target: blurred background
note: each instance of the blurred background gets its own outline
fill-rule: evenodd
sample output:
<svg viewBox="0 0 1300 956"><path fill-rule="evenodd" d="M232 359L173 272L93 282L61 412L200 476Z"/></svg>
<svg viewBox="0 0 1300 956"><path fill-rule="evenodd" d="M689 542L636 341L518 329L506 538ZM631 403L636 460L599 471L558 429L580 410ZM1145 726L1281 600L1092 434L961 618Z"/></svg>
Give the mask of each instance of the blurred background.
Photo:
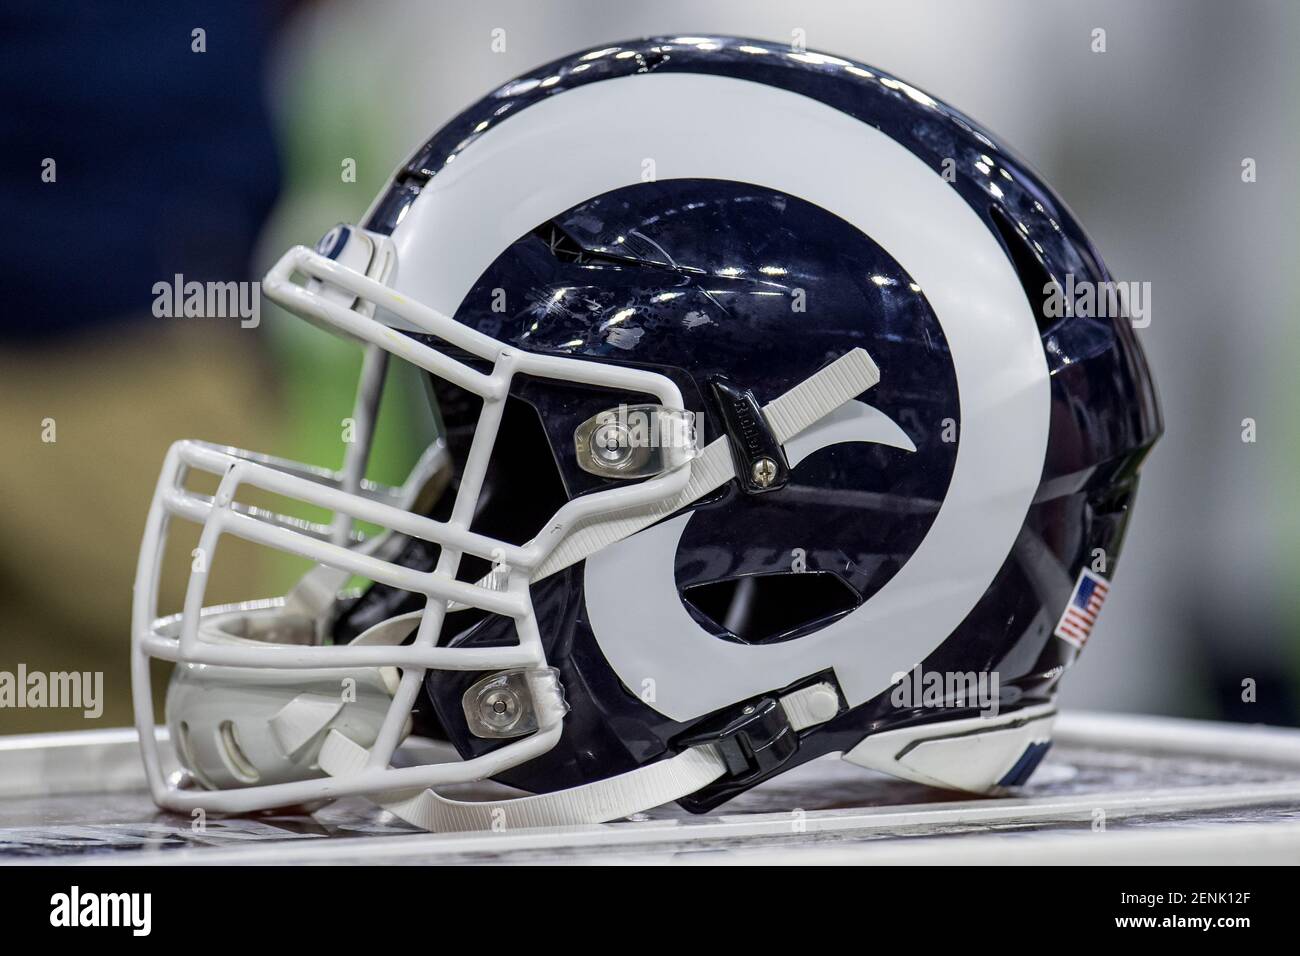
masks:
<svg viewBox="0 0 1300 956"><path fill-rule="evenodd" d="M1064 688L1066 706L1300 725L1300 427L1293 384L1300 353L1296 284L1300 147L1300 6L1289 0L1101 0L1087 4L1022 0L857 2L753 0L627 2L551 0L72 4L10 0L0 12L0 205L12 225L0 239L0 271L7 299L0 328L0 669L104 671L104 726L130 723L127 656L132 575L145 515L167 445L192 436L337 467L360 360L359 351L264 305L255 329L233 318L167 318L152 314L155 282L254 279L290 244L313 242L337 221L358 221L396 164L462 108L514 76L566 53L640 35L726 33L789 42L875 64L967 112L1016 150L1072 205L1118 279L1151 282L1151 326L1140 331L1163 402L1167 432L1147 464L1117 583L1095 634ZM399 376L386 396L377 452L378 477L397 481L419 450L401 434L423 425L418 397ZM216 562L209 603L282 593L292 570L253 550ZM0 733L86 727L79 710L0 710ZM184 560L163 581L173 608L188 569ZM1254 160L1257 181L1243 182L1245 159Z"/></svg>

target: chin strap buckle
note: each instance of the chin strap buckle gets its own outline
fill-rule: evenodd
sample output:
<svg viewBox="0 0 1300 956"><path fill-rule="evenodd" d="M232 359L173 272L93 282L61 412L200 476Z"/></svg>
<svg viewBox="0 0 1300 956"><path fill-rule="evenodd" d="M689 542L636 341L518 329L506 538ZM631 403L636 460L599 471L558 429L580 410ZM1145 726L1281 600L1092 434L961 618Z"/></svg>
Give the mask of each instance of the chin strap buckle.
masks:
<svg viewBox="0 0 1300 956"><path fill-rule="evenodd" d="M767 776L786 763L799 749L798 732L833 719L840 710L841 702L835 687L827 682L817 682L779 697L766 696L747 703L736 716L726 717L677 741L678 746L686 748L708 746L717 751L725 763L728 775L722 783L740 784Z"/></svg>
<svg viewBox="0 0 1300 956"><path fill-rule="evenodd" d="M790 761L800 749L799 731L832 720L839 711L841 702L834 686L820 681L780 697L765 696L747 704L735 715L678 741L678 745L688 748L706 748L717 754L724 764L726 772L716 780L680 800L681 805L692 812L703 812L723 802L752 785L771 776Z"/></svg>
<svg viewBox="0 0 1300 956"><path fill-rule="evenodd" d="M696 747L710 745L717 751L726 766L728 783L743 783L751 779L768 775L788 761L799 749L798 735L778 700L771 697L764 697L743 707L740 713L719 726L695 733L679 741L682 747Z"/></svg>

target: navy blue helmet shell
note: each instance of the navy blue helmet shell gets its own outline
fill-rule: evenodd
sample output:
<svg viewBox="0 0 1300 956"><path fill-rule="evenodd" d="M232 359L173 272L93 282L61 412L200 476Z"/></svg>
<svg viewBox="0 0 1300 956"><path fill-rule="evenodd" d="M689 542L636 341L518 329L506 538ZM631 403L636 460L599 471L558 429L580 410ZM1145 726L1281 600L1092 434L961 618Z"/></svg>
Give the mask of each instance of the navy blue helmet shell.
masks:
<svg viewBox="0 0 1300 956"><path fill-rule="evenodd" d="M887 246L830 209L769 185L715 178L649 176L553 210L507 244L460 302L455 319L523 350L652 369L671 378L702 420L705 443L725 434L718 382L767 404L854 347L865 348L881 370L881 382L861 399L883 423L885 440L840 442L792 454L781 486L760 495L738 478L652 530L675 544L672 600L710 640L769 654L804 643L869 602L909 565L949 500L963 440L962 387L949 338L924 285ZM822 104L882 133L929 168L979 219L1014 272L1034 320L1047 380L1046 443L1038 484L1012 543L966 615L918 664L927 671L998 672L1002 710L1046 702L1078 648L1052 633L1084 568L1112 576L1143 459L1163 429L1154 390L1134 329L1123 317L1048 316L1042 307L1047 284L1111 279L1094 247L1059 198L990 134L958 111L876 68L759 41L709 37L649 39L610 45L543 66L471 106L424 144L394 178L364 227L392 234L414 201L476 140L548 100L594 84L644 74L708 75L763 85ZM619 564L598 554L534 584L532 595L549 661L560 673L571 709L556 749L503 775L503 781L536 792L575 786L654 762L736 716L750 700L691 715L657 701L654 673L641 683L619 672L597 635L603 611L585 593ZM521 377L512 392L473 529L515 542L527 541L565 501L611 484L579 468L572 452L574 428L598 411L646 397ZM972 710L899 707L886 690L858 700L832 667L816 666L785 685L760 688L771 697L818 680L838 687L843 707L836 718L804 733L778 764L721 780L682 803L706 810L780 770L823 754L847 751L871 733L972 715ZM447 738L468 758L501 744L469 735L460 714L462 694L482 674L430 671L416 718L420 731ZM337 621L335 641L346 641L379 620L416 607L406 594L376 584ZM464 460L479 402L441 380L430 382L454 458ZM465 611L451 616L443 640L458 646L509 644L515 639L509 620ZM431 568L437 549L411 539L401 560L414 567ZM853 646L867 659L880 636L865 627ZM475 581L487 567L467 558L460 577ZM883 188L870 181L844 181L842 191Z"/></svg>

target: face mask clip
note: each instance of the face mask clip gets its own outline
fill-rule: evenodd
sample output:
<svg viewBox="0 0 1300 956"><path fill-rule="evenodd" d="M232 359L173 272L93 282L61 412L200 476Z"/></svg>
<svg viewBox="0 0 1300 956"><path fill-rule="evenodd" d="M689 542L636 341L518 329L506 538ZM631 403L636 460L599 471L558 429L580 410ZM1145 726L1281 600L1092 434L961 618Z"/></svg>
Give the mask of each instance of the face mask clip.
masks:
<svg viewBox="0 0 1300 956"><path fill-rule="evenodd" d="M573 435L578 466L590 474L612 479L637 479L657 476L677 469L701 454L695 413L654 404L621 405L598 413L578 426Z"/></svg>
<svg viewBox="0 0 1300 956"><path fill-rule="evenodd" d="M489 739L513 738L533 733L539 729L559 723L569 710L558 670L552 667L532 669L515 668L490 675L474 683L462 696L462 705L469 729L476 736Z"/></svg>

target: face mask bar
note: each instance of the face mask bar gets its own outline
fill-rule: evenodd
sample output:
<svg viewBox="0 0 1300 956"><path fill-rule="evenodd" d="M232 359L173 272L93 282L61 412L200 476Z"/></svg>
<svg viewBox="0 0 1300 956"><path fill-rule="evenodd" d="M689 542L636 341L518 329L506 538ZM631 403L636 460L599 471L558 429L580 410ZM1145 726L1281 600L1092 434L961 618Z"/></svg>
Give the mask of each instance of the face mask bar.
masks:
<svg viewBox="0 0 1300 956"><path fill-rule="evenodd" d="M691 477L691 467L680 467L644 481L581 497L564 505L535 539L520 547L469 530L514 375L519 374L653 395L667 412L685 412L679 389L663 375L587 361L521 352L402 295L375 278L304 247L294 247L269 272L262 286L270 298L299 316L368 346L357 403L358 434L339 473L194 441L180 441L168 452L147 521L134 592L132 670L136 721L153 796L160 805L183 810L202 807L222 812L239 812L380 791L399 791L483 780L550 750L561 735L560 718L497 750L460 763L389 768L427 669L503 671L514 669L540 671L547 666L529 594L530 581L550 553L583 523L632 509L661 507L681 494ZM403 674L363 768L343 778L322 778L220 791L181 791L164 779L154 728L148 660L151 656L184 664L293 670L331 668L398 667ZM352 574L426 596L428 601L410 645L359 642L333 646L204 640L203 600L218 541L224 533L307 559L337 572L324 580L340 583ZM409 510L432 468L427 456L424 471L398 490L363 481L379 393L390 354L480 396L483 405L448 521L433 520ZM158 583L169 521L175 515L201 525L198 566L192 571L179 618L157 621ZM514 620L518 644L491 648L448 648L436 644L450 605L476 608ZM383 538L367 541L351 529L357 520L439 545L435 570L421 573L380 557ZM326 527L238 504L236 496L247 486L331 511L335 519ZM479 371L374 319L376 308L392 313L407 325L492 364L489 373ZM497 570L488 586L455 580L464 553L491 561ZM216 494L207 497L184 488L193 469L220 477ZM389 239L363 234L392 263Z"/></svg>

